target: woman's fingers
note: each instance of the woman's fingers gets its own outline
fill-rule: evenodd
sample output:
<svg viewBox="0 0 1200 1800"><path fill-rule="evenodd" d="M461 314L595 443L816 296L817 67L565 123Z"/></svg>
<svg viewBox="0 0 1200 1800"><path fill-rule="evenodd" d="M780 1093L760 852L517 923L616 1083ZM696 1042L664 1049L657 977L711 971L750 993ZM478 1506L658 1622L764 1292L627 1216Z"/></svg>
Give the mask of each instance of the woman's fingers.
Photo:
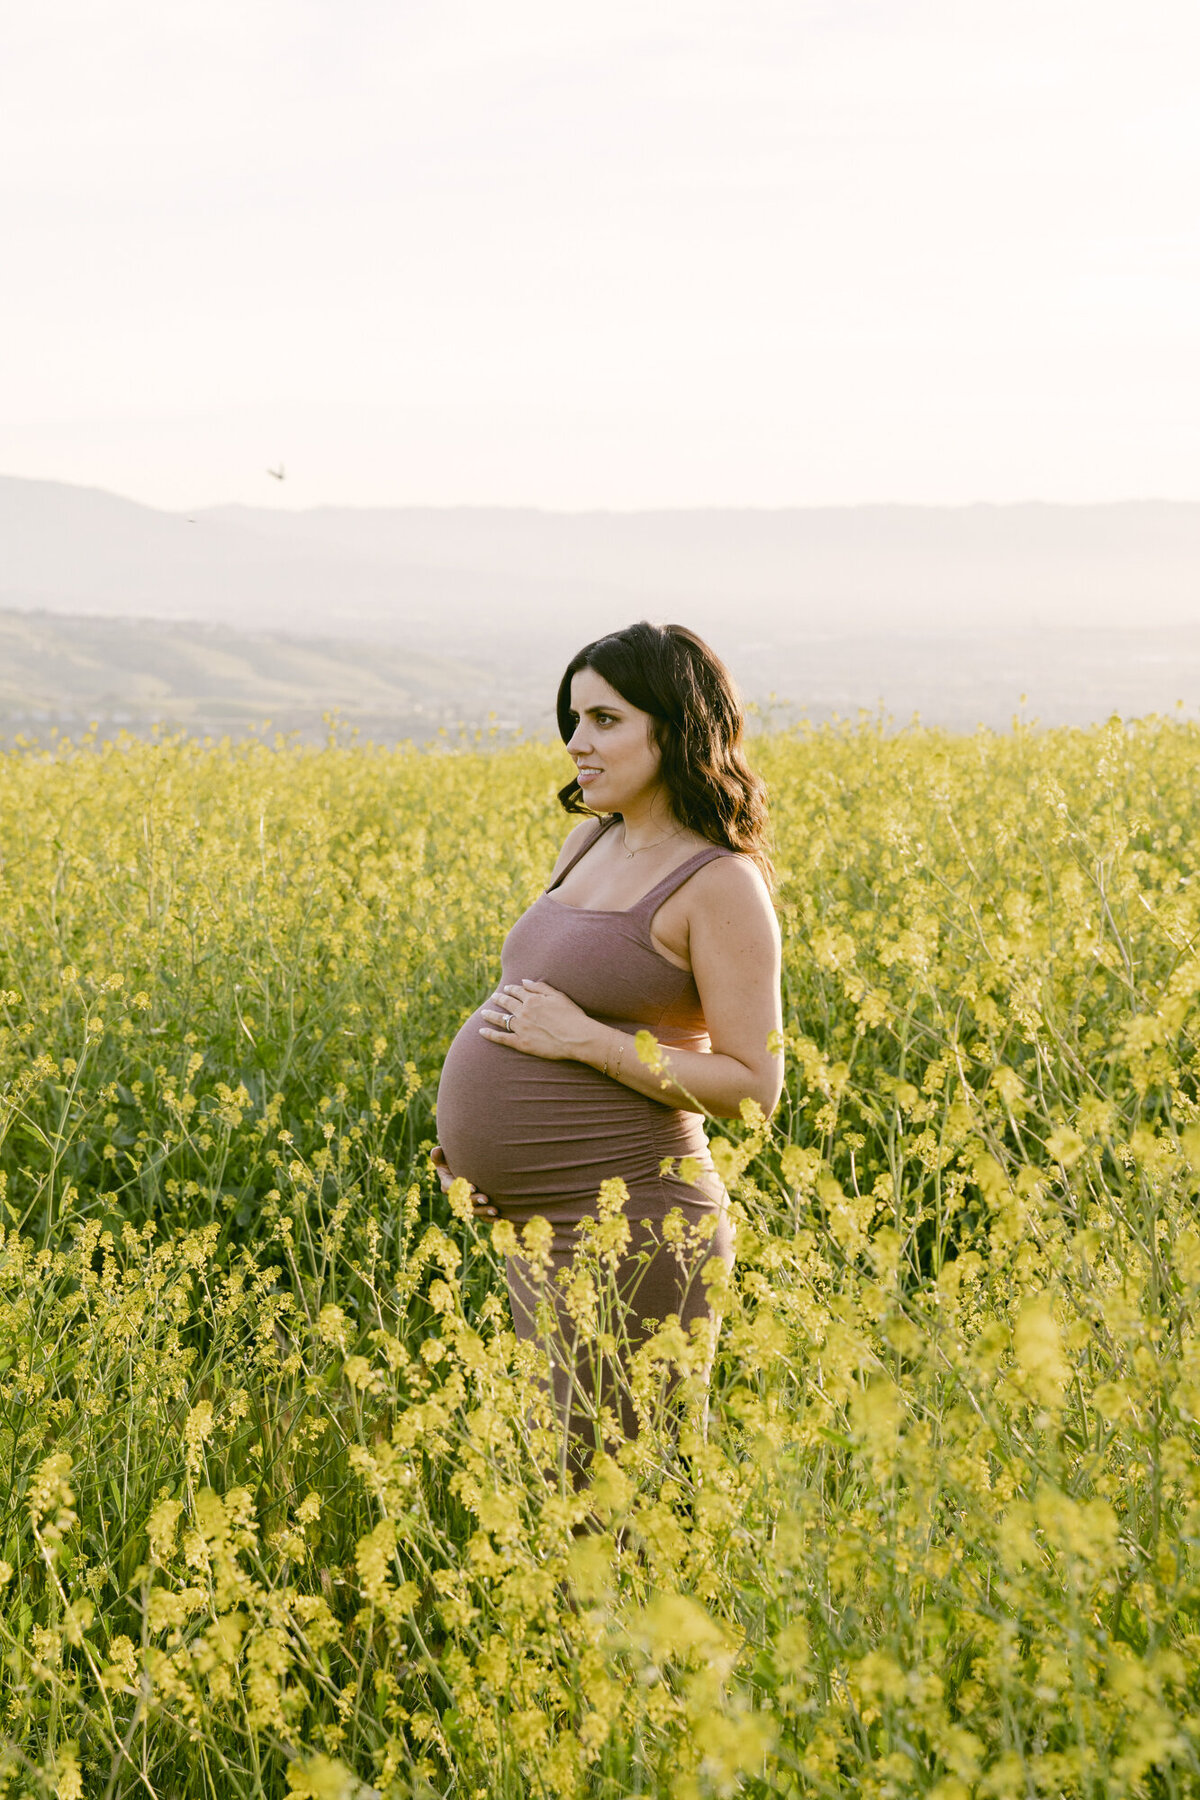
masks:
<svg viewBox="0 0 1200 1800"><path fill-rule="evenodd" d="M431 1161L436 1169L443 1192L448 1192L455 1178L449 1169L444 1153L439 1145L435 1145L431 1153ZM487 1196L472 1188L471 1198L474 1214L477 1219L494 1219L499 1215Z"/></svg>
<svg viewBox="0 0 1200 1800"><path fill-rule="evenodd" d="M479 1028L480 1034L493 1041L507 1041L511 1043L515 1036L515 1029L525 997L521 989L510 986L492 996L489 1006L480 1007L480 1016L488 1021L488 1025Z"/></svg>
<svg viewBox="0 0 1200 1800"><path fill-rule="evenodd" d="M480 1009L484 1017L503 1020L517 1013L520 1000L510 997L511 990L507 990L503 993L493 995L487 1006Z"/></svg>

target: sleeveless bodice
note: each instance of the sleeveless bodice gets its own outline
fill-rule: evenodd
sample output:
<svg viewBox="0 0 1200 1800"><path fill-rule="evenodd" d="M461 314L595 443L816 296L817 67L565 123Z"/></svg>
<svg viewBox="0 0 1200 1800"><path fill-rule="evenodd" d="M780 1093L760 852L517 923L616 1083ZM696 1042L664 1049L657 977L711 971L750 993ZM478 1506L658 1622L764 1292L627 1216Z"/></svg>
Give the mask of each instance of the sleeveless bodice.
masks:
<svg viewBox="0 0 1200 1800"><path fill-rule="evenodd" d="M709 1162L700 1115L643 1096L582 1063L538 1058L480 1036L481 1011L477 1009L456 1035L443 1066L437 1101L437 1133L449 1166L507 1210L557 1211L560 1217L578 1216L593 1203L601 1180L620 1174L631 1188L631 1209L646 1217L660 1216L675 1203L716 1205L723 1198ZM667 961L652 944L650 923L661 904L702 866L733 851L707 845L668 874L626 910L577 908L555 899L553 891L613 822L604 820L554 882L515 923L503 943L500 986L537 978L560 990L592 1017L630 1034L645 1026L665 1044L704 1050L709 1046L694 976ZM659 1172L664 1158L695 1157L708 1174L702 1187L691 1187Z"/></svg>

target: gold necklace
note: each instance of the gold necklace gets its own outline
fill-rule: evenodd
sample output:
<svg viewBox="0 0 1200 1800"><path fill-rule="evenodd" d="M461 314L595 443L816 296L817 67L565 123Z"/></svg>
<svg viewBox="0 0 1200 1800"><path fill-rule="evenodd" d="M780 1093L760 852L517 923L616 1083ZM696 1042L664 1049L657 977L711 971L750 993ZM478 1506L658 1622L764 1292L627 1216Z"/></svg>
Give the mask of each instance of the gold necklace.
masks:
<svg viewBox="0 0 1200 1800"><path fill-rule="evenodd" d="M622 838L626 859L631 859L640 853L648 849L653 848L682 834L684 828L680 827L675 831L647 845L640 846L636 849L632 850L628 848L624 821L622 821Z"/></svg>

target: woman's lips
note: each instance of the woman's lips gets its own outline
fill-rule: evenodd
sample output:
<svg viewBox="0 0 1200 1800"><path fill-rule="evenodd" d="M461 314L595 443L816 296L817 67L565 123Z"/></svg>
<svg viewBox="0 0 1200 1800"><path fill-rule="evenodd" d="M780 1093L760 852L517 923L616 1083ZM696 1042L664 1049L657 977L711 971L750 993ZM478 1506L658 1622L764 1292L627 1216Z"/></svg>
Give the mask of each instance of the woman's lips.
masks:
<svg viewBox="0 0 1200 1800"><path fill-rule="evenodd" d="M577 772L577 779L581 787L589 785L603 773L602 769L580 768Z"/></svg>

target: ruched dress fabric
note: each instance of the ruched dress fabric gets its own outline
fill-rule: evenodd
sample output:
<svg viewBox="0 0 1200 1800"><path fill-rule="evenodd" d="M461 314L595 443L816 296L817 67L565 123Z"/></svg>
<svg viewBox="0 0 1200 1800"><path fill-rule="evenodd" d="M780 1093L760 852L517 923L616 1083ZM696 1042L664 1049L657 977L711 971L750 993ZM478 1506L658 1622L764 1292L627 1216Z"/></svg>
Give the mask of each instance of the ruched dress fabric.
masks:
<svg viewBox="0 0 1200 1800"><path fill-rule="evenodd" d="M628 1309L622 1348L636 1347L655 1323L674 1314L685 1327L710 1313L700 1269L714 1255L732 1267L733 1243L725 1191L713 1167L700 1114L655 1100L578 1061L541 1059L481 1036L482 1006L461 1026L444 1061L437 1099L437 1135L451 1172L469 1179L517 1227L539 1215L554 1228L546 1283L532 1279L525 1259L509 1258L507 1274L515 1329L522 1339L535 1336L538 1301L552 1299L562 1327L551 1350L555 1392L578 1479L586 1449L597 1447L592 1417L597 1400L613 1408L626 1435L633 1435L635 1422L623 1380L609 1381L564 1348L576 1339L554 1279L579 1246L578 1222L596 1216L598 1188L607 1178L622 1177L627 1187L631 1242L617 1270L617 1284ZM663 902L705 864L734 852L711 844L687 859L627 910L579 908L554 898L554 890L611 826L616 816L603 820L558 878L515 923L503 943L501 986L537 978L562 991L591 1017L630 1035L622 1066L634 1066L633 1034L645 1027L665 1046L707 1051L710 1046L694 976L665 959L652 944L651 921ZM688 1226L716 1223L712 1235L686 1252L663 1241L662 1223L677 1208ZM694 1184L663 1170L664 1161L692 1158L700 1171Z"/></svg>

